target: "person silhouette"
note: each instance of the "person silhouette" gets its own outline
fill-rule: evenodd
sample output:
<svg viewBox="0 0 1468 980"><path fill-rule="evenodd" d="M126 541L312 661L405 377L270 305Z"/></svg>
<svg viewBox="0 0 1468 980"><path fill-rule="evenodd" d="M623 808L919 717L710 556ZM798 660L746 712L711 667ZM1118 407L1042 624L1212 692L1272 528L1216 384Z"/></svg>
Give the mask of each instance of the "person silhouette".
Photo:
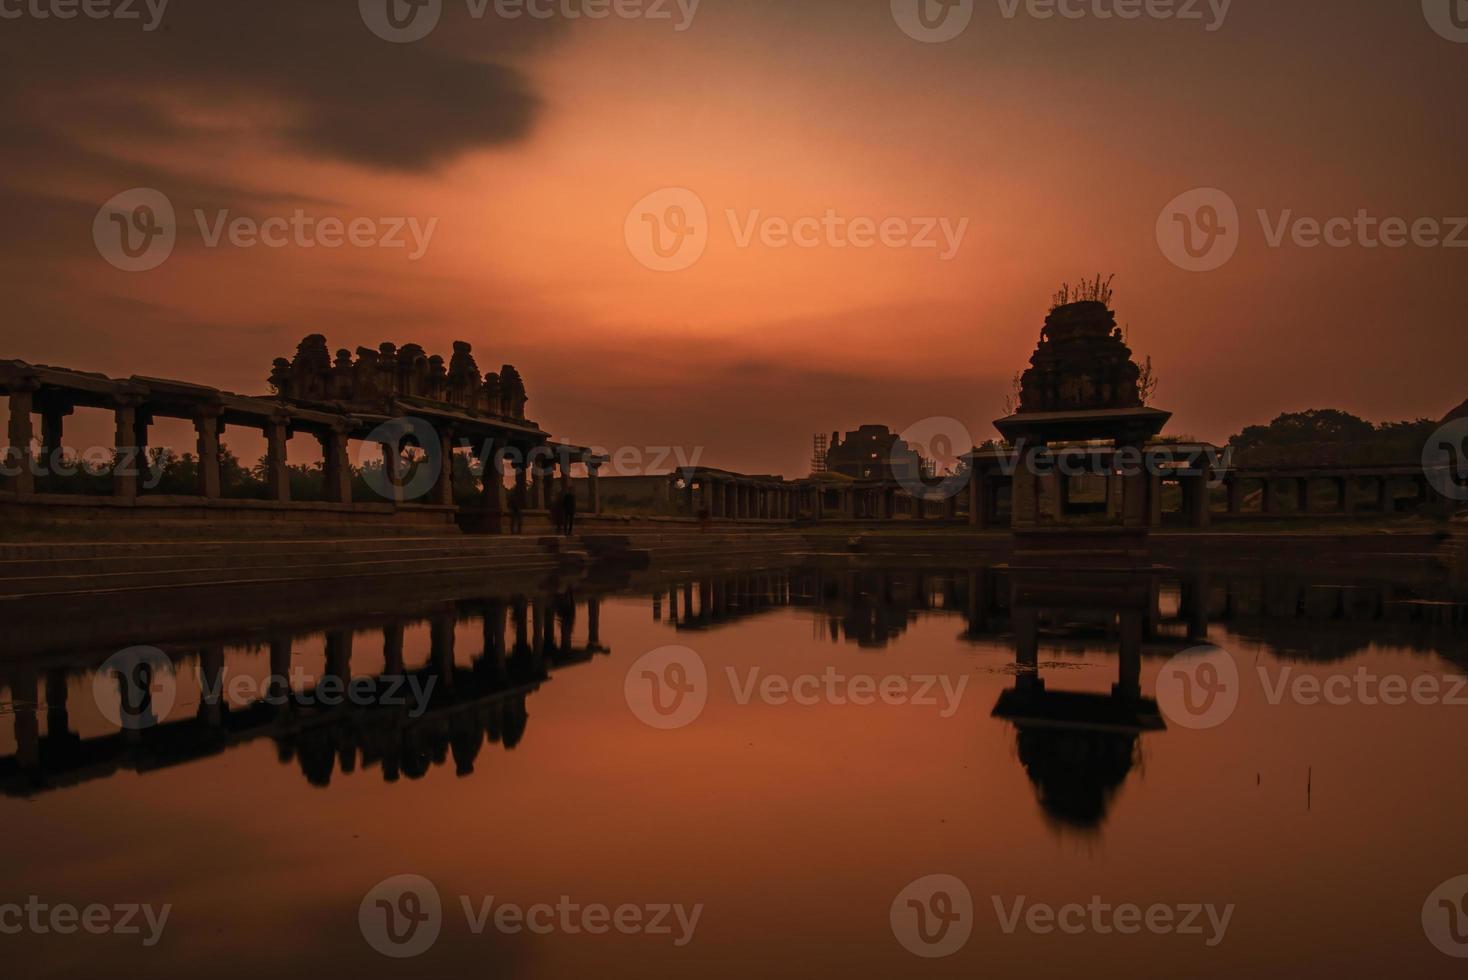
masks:
<svg viewBox="0 0 1468 980"><path fill-rule="evenodd" d="M575 492L573 488L567 487L564 492L561 501L561 514L564 535L568 537L573 534L576 509L577 505Z"/></svg>

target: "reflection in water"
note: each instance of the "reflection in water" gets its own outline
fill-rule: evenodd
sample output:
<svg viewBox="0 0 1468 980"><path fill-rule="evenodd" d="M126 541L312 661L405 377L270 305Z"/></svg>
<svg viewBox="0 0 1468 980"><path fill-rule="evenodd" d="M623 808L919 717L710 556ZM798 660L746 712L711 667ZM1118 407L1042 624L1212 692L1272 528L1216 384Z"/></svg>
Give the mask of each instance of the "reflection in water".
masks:
<svg viewBox="0 0 1468 980"><path fill-rule="evenodd" d="M1211 623L1226 623L1232 633L1270 645L1279 656L1318 661L1342 660L1383 641L1468 664L1455 641L1465 626L1465 605L1450 594L1389 583L1322 579L1321 575L1175 572L1045 574L1002 568L894 569L818 564L648 580L638 592L651 593L653 620L681 632L711 631L783 609L808 611L819 637L871 650L889 647L923 616L962 617L965 644L1013 643L1013 682L992 709L1015 730L1017 754L1047 818L1060 827L1093 832L1103 824L1112 799L1137 762L1142 734L1166 730L1156 703L1141 690L1142 659L1167 657L1207 639ZM273 688L243 704L224 698L225 641L173 644L166 652L177 678L198 674L197 709L192 716L168 716L157 724L86 737L72 731L67 701L67 677L90 674L109 653L90 650L0 667L0 683L12 692L15 754L0 760L0 791L20 797L130 771L145 772L202 759L260 738L273 740L280 763L297 766L310 785L328 787L336 774L378 767L385 782L418 778L451 760L456 774L469 776L486 744L512 749L526 737L529 698L553 672L610 652L600 638L601 597L561 593L460 600L397 616L366 615L265 639ZM1100 652L1116 657L1116 678L1108 694L1057 688L1040 657L1041 645L1077 662ZM321 681L351 682L354 647L377 635L383 668L354 703L326 706L319 696ZM315 636L325 642L324 678L297 690L285 685L295 647ZM425 620L429 626L429 662L411 670L404 665L404 629ZM460 623L481 625L482 645L466 662L456 661L455 638ZM153 709L146 699L132 710L145 718ZM572 640L581 622L584 641Z"/></svg>
<svg viewBox="0 0 1468 980"><path fill-rule="evenodd" d="M72 731L67 702L67 676L88 671L96 659L46 671L46 735L40 735L34 670L12 669L7 684L14 693L16 754L0 760L0 788L9 795L29 795L130 770L140 773L194 761L259 738L273 739L281 764L296 764L311 785L328 787L337 769L348 775L360 767L381 767L383 780L416 779L452 759L457 775L470 775L485 742L513 750L524 738L528 720L527 699L553 671L611 652L600 642L600 598L579 602L570 592L543 598L462 602L429 616L430 656L427 665L411 670L404 665L404 636L409 618L390 618L380 628L383 669L375 678L354 678L350 666L359 631L346 625L324 630L325 676L297 690L288 686L294 642L306 637L276 636L269 639L269 689L245 705L229 703L223 642L181 648L169 655L173 677L184 678L192 665L198 677L196 714L153 722L152 686L131 686L119 676L119 696L134 722L116 733L84 738ZM466 667L455 663L455 640L458 623L478 619L483 625L483 647ZM586 613L585 642L573 644L578 608Z"/></svg>

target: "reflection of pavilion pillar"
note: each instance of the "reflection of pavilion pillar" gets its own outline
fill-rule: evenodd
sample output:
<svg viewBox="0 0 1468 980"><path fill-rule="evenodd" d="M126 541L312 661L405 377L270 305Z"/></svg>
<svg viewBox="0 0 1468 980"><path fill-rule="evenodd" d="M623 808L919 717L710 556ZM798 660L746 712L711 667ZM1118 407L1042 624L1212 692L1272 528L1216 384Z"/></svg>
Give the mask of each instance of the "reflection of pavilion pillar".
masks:
<svg viewBox="0 0 1468 980"><path fill-rule="evenodd" d="M1038 673L1038 610L1033 608L1017 607L1012 611L1012 626L1014 637L1017 664L1023 669L1017 677L1016 686L1020 688L1042 688L1043 684Z"/></svg>
<svg viewBox="0 0 1468 980"><path fill-rule="evenodd" d="M598 482L599 463L587 463L588 512L594 516L601 514L601 501Z"/></svg>
<svg viewBox="0 0 1468 980"><path fill-rule="evenodd" d="M431 657L437 671L440 684L445 688L452 686L455 654L455 628L456 618L453 612L435 614L430 621L430 641Z"/></svg>
<svg viewBox="0 0 1468 980"><path fill-rule="evenodd" d="M37 711L39 698L37 676L32 669L22 668L10 678L14 716L14 735L17 745L17 760L23 769L35 769L39 764L39 721Z"/></svg>
<svg viewBox="0 0 1468 980"><path fill-rule="evenodd" d="M514 600L513 615L516 636L515 645L517 650L524 649L528 644L527 601L522 597L518 597Z"/></svg>
<svg viewBox="0 0 1468 980"><path fill-rule="evenodd" d="M1141 652L1143 640L1143 616L1139 611L1129 610L1119 613L1120 641L1121 645L1118 680L1112 691L1115 696L1129 700L1139 700L1141 696Z"/></svg>
<svg viewBox="0 0 1468 980"><path fill-rule="evenodd" d="M545 618L543 605L538 599L531 603L532 622L531 627L531 645L537 654L542 651L545 640L544 625Z"/></svg>
<svg viewBox="0 0 1468 980"><path fill-rule="evenodd" d="M1146 473L1145 477L1146 483L1146 499L1148 503L1148 526L1152 528L1160 528L1163 524L1163 480L1160 473Z"/></svg>
<svg viewBox="0 0 1468 980"><path fill-rule="evenodd" d="M504 603L492 600L484 616L483 625L483 643L486 656L497 662L503 661L505 654L507 612Z"/></svg>
<svg viewBox="0 0 1468 980"><path fill-rule="evenodd" d="M351 676L350 660L352 655L353 635L351 629L340 629L325 632L325 671L327 675L338 678L344 682L349 680Z"/></svg>
<svg viewBox="0 0 1468 980"><path fill-rule="evenodd" d="M219 645L210 645L201 648L199 652L200 715L211 728L222 725L224 673L225 664L223 647Z"/></svg>
<svg viewBox="0 0 1468 980"><path fill-rule="evenodd" d="M267 693L272 698L283 698L289 690L289 678L292 655L292 645L289 637L272 637L269 642L269 654L270 676Z"/></svg>
<svg viewBox="0 0 1468 980"><path fill-rule="evenodd" d="M400 676L405 673L404 646L405 628L401 621L395 620L383 626L383 638L384 674Z"/></svg>
<svg viewBox="0 0 1468 980"><path fill-rule="evenodd" d="M113 495L123 499L132 499L137 496L139 467L137 426L139 415L139 400L136 396L120 395L116 400L114 411L115 428L114 445Z"/></svg>
<svg viewBox="0 0 1468 980"><path fill-rule="evenodd" d="M31 464L31 443L34 437L32 415L35 391L40 385L30 384L12 388L9 395L9 412L8 442L4 461L8 472L6 483L9 489L22 493L33 493L35 489L35 478Z"/></svg>
<svg viewBox="0 0 1468 980"><path fill-rule="evenodd" d="M700 615L706 621L710 618L710 614L712 607L712 582L710 578L705 578L699 581L699 597Z"/></svg>
<svg viewBox="0 0 1468 980"><path fill-rule="evenodd" d="M1188 640L1198 642L1206 640L1208 633L1208 609L1209 581L1206 572L1196 572L1192 578L1184 583L1183 595L1187 605L1188 627Z"/></svg>
<svg viewBox="0 0 1468 980"><path fill-rule="evenodd" d="M600 599L595 597L587 599L587 621L588 637L587 642L589 647L599 646L600 642L599 635L600 613Z"/></svg>
<svg viewBox="0 0 1468 980"><path fill-rule="evenodd" d="M692 582L684 584L683 605L683 618L686 623L693 619L693 591Z"/></svg>
<svg viewBox="0 0 1468 980"><path fill-rule="evenodd" d="M70 725L69 721L67 675L64 670L56 669L47 672L45 683L45 698L47 713L47 736L53 740L68 733Z"/></svg>
<svg viewBox="0 0 1468 980"><path fill-rule="evenodd" d="M266 474L268 499L280 502L290 501L290 486L287 456L287 446L289 437L288 416L274 416L266 422L264 428L267 444Z"/></svg>
<svg viewBox="0 0 1468 980"><path fill-rule="evenodd" d="M207 407L200 410L194 420L198 460L198 494L207 499L218 499L221 495L220 446L220 432L222 425L217 408Z"/></svg>

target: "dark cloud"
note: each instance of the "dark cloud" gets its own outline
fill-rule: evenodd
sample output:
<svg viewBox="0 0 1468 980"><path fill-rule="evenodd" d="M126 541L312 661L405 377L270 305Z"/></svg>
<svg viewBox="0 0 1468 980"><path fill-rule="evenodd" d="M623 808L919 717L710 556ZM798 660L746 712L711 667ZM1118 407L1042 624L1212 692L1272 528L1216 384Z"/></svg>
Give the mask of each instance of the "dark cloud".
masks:
<svg viewBox="0 0 1468 980"><path fill-rule="evenodd" d="M20 18L6 21L0 35L0 121L7 129L40 127L69 140L73 154L86 155L83 145L109 134L156 141L188 139L198 113L224 113L252 103L267 108L271 120L257 136L278 139L299 152L374 168L427 171L470 150L514 142L529 134L539 103L518 61L563 31L564 23L523 19L473 18L467 3L446 2L439 25L424 41L392 44L369 31L354 2L304 3L285 0L171 0L152 32L143 29L149 16L140 0L143 21Z"/></svg>

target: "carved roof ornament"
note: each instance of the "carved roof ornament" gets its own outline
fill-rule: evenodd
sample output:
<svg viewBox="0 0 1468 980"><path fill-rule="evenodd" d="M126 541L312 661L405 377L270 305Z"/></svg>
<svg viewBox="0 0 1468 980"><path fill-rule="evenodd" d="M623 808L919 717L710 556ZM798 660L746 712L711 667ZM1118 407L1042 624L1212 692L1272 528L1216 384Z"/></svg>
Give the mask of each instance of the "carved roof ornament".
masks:
<svg viewBox="0 0 1468 980"><path fill-rule="evenodd" d="M1140 388L1141 373L1106 301L1111 296L1109 281L1098 280L1094 283L1084 283L1079 293L1086 298L1072 300L1068 287L1056 296L1057 304L1046 318L1039 343L1021 380L1019 413L1057 412L1139 408L1143 405Z"/></svg>
<svg viewBox="0 0 1468 980"><path fill-rule="evenodd" d="M278 396L286 400L309 403L337 403L377 411L389 410L395 399L415 399L481 415L523 420L527 398L522 378L513 366L505 365L499 373L481 377L470 343L456 341L447 366L442 356L429 354L419 345L410 343L399 347L387 341L375 348L358 347L355 359L347 349L338 350L333 363L324 335L314 334L302 339L293 359L276 358L268 381Z"/></svg>

